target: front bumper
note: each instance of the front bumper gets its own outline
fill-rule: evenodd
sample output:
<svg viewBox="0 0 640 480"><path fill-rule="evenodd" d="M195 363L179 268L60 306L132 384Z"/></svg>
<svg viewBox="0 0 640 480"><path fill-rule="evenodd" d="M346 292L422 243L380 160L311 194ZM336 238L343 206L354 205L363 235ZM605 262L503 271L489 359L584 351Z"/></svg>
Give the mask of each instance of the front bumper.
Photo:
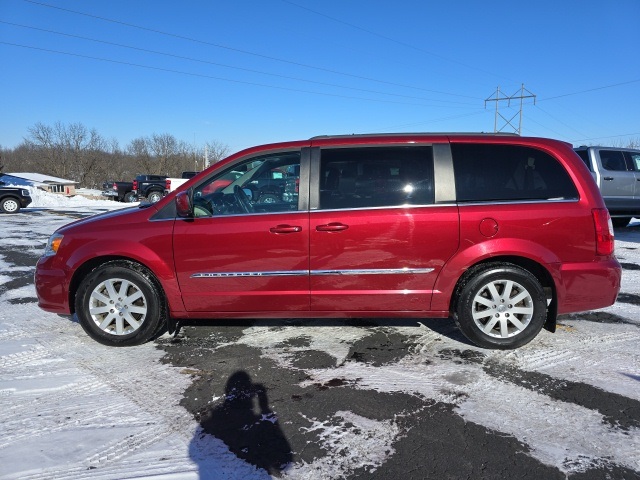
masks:
<svg viewBox="0 0 640 480"><path fill-rule="evenodd" d="M72 313L70 308L69 301L68 287L69 283L66 272L60 269L46 267L48 258L44 257L39 260L36 269L34 279L39 307L46 311L64 315L68 315Z"/></svg>

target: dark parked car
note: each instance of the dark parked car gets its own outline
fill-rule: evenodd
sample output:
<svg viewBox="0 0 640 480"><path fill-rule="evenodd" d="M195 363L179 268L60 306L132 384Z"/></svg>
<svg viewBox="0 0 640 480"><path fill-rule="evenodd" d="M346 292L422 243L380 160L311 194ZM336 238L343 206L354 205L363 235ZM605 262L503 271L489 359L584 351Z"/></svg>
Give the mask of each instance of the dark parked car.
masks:
<svg viewBox="0 0 640 480"><path fill-rule="evenodd" d="M7 213L17 213L20 209L28 206L33 201L28 190L23 188L6 186L5 182L0 181L0 212Z"/></svg>
<svg viewBox="0 0 640 480"><path fill-rule="evenodd" d="M103 188L102 195L121 202L133 202L137 201L137 197L133 190L133 182L111 181L107 181L103 183Z"/></svg>
<svg viewBox="0 0 640 480"><path fill-rule="evenodd" d="M155 203L161 199L164 195L166 180L167 176L157 175L150 175L147 174L143 175L138 175L133 181L133 185L132 192L139 198L146 198L147 201L151 203Z"/></svg>
<svg viewBox="0 0 640 480"><path fill-rule="evenodd" d="M610 216L590 171L566 142L508 135L397 134L323 137L251 148L213 165L153 205L90 217L59 229L52 235L36 269L35 283L41 309L61 314L76 313L85 331L97 341L110 345L132 345L146 341L186 319L281 318L453 317L464 334L480 347L505 349L520 347L535 338L543 326L553 332L557 315L612 306L620 289L621 268L614 254L614 236ZM272 202L261 202L250 186L275 172L287 172L286 191ZM232 172L247 172L221 188L210 188Z"/></svg>

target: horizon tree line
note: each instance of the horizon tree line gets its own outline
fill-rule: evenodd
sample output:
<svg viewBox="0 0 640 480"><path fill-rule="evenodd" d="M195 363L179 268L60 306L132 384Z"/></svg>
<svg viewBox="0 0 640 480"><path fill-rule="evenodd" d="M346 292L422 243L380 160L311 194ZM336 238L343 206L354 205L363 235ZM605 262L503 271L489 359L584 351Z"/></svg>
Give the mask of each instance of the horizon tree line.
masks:
<svg viewBox="0 0 640 480"><path fill-rule="evenodd" d="M89 188L102 188L103 181L131 181L139 174L153 174L179 177L183 171L203 170L205 149L210 165L229 155L229 146L215 140L207 142L200 148L178 139L170 133L154 134L135 138L122 149L116 139L109 140L100 135L96 129L89 129L80 122L67 124L60 122L49 125L39 122L28 128L28 134L16 148L0 148L0 173L25 172L45 174L78 182L80 187Z"/></svg>

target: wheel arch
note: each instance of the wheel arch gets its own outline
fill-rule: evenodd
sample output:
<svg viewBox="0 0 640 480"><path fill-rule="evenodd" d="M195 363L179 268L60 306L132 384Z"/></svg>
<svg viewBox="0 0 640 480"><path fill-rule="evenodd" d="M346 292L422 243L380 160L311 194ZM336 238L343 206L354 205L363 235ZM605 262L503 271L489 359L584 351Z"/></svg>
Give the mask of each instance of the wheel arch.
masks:
<svg viewBox="0 0 640 480"><path fill-rule="evenodd" d="M453 290L454 293L450 299L449 310L451 314L456 311L457 304L462 288L471 277L479 270L488 265L495 264L511 264L527 270L537 278L544 290L547 298L547 318L544 327L548 331L555 332L557 313L557 292L555 283L551 272L540 263L532 259L526 257L510 255L503 255L483 259L469 266L463 274L459 277Z"/></svg>
<svg viewBox="0 0 640 480"><path fill-rule="evenodd" d="M164 300L167 303L167 296L165 290L155 274L152 270L142 263L125 256L103 256L89 259L78 267L74 272L70 282L68 291L69 299L68 298L71 313L75 313L75 300L79 286L84 279L92 272L106 263L115 262L119 262L126 264L139 271L144 271L148 273L150 279L156 284L163 294Z"/></svg>

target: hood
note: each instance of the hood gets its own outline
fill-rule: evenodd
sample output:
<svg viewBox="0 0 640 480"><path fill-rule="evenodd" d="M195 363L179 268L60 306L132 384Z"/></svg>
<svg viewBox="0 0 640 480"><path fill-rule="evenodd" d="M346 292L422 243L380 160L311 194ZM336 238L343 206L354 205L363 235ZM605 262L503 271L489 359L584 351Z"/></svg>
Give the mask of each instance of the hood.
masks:
<svg viewBox="0 0 640 480"><path fill-rule="evenodd" d="M87 226L94 223L103 226L111 223L118 224L118 229L130 222L137 222L144 221L158 211L152 204L145 204L140 206L130 207L98 214L72 222L59 228L57 231L62 233L81 226Z"/></svg>

